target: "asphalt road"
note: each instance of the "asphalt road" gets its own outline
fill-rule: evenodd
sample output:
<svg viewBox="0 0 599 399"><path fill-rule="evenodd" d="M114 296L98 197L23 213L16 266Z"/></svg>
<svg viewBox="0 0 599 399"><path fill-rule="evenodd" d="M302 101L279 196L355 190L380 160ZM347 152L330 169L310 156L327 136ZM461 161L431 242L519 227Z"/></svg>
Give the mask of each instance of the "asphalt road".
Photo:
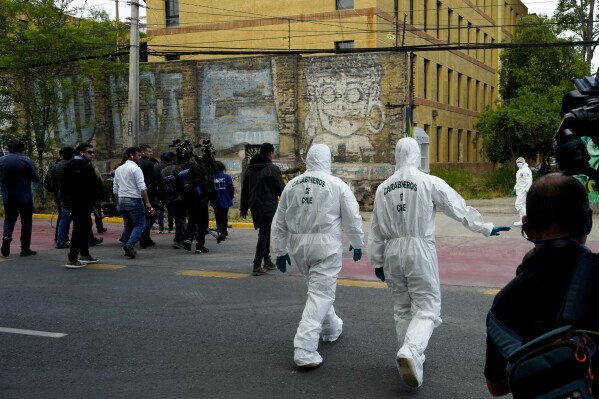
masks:
<svg viewBox="0 0 599 399"><path fill-rule="evenodd" d="M443 324L435 330L428 349L424 385L416 391L401 384L393 359L397 350L390 294L374 277L366 259L354 264L347 251L337 293L336 310L344 321L344 333L338 342L319 345L324 361L320 367L306 372L293 364L293 337L305 302L306 284L293 266L285 274L275 271L256 278L249 275L257 235L252 229L232 228L228 241L218 244L209 236L206 245L212 252L198 255L169 247L173 236L153 234L158 246L139 250L136 260L125 257L118 241L121 226L109 222L104 244L90 250L103 263L78 270L65 270L66 250L53 249L53 230L49 220L35 220L33 247L39 254L33 257L18 257L18 233L14 238L11 256L0 260L0 399L13 398L366 398L371 397L488 398L483 377L485 316L496 290L510 279L519 260L531 246L514 230L497 238L471 234L459 224L439 215L437 221L437 239L442 280ZM487 219L497 224L509 224L514 215L489 211ZM599 241L590 241L590 247L597 251ZM56 338L46 333L65 334Z"/></svg>
<svg viewBox="0 0 599 399"><path fill-rule="evenodd" d="M389 291L375 287L339 286L336 307L345 324L344 333L338 342L320 345L320 352L324 359L322 366L310 371L299 370L293 363L293 337L304 305L306 288L303 280L293 269L285 274L274 272L258 277L221 278L183 274L190 271L230 269L232 259L247 258L254 243L252 230L235 230L227 242L212 246L209 254L195 255L165 248L167 240L159 236L159 247L141 251L135 260L126 259L115 242L94 248L92 253L107 263L79 270L66 270L60 265L66 254L63 250L46 250L35 258L12 257L0 264L1 291L0 327L66 334L60 338L0 332L0 398L313 398L330 397L359 398L372 397L477 398L486 397L482 372L484 348L484 316L492 298L480 288L443 286L444 323L435 331L427 355L425 385L417 390L407 388L400 381L394 362L396 344Z"/></svg>

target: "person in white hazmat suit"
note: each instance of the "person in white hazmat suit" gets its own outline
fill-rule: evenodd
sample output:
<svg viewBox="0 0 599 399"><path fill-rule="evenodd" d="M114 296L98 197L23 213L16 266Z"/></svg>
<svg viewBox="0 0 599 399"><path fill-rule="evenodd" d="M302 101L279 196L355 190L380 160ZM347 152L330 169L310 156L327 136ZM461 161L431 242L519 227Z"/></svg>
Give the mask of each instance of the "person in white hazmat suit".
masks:
<svg viewBox="0 0 599 399"><path fill-rule="evenodd" d="M520 157L515 161L518 168L516 175L516 183L511 194L516 196L515 207L518 212L520 217L518 221L514 222L514 226L522 226L522 217L526 215L526 197L532 183L532 173L524 158Z"/></svg>
<svg viewBox="0 0 599 399"><path fill-rule="evenodd" d="M342 224L349 241L354 261L359 261L362 255L363 239L362 220L356 198L348 186L340 179L331 175L331 150L324 144L312 145L307 154L306 172L292 179L285 187L272 223L271 232L271 252L277 256L276 264L281 272L286 272L286 264L295 264L308 281L308 298L294 340L294 360L299 367L316 367L323 361L317 350L320 337L326 342L336 341L343 330L343 321L336 315L333 304L335 299L337 277L342 267Z"/></svg>
<svg viewBox="0 0 599 399"><path fill-rule="evenodd" d="M421 386L423 379L424 353L434 328L440 324L440 287L435 240L435 210L439 209L472 231L486 235L499 235L500 231L511 230L506 226L495 227L490 223L485 223L477 210L467 205L462 197L443 180L419 171L421 156L419 144L412 138L402 138L397 143L395 153L396 171L377 188L368 242L367 253L376 275L390 287L394 306L394 316L399 347L396 357L398 370L403 382L412 387Z"/></svg>

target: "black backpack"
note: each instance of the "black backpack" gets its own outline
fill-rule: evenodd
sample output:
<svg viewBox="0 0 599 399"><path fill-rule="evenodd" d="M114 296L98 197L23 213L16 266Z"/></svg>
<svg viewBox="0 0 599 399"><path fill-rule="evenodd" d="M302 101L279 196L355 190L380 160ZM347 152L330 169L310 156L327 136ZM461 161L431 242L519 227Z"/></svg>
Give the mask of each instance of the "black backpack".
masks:
<svg viewBox="0 0 599 399"><path fill-rule="evenodd" d="M165 199L168 204L179 202L182 200L179 190L177 186L177 179L175 173L176 169L176 165L169 165L162 170L161 175L161 184Z"/></svg>
<svg viewBox="0 0 599 399"><path fill-rule="evenodd" d="M592 385L597 386L596 379L599 375L593 375L597 370L591 362L596 350L595 342L599 342L599 335L595 332L577 329L577 324L583 317L586 310L595 274L598 267L598 255L585 253L578 258L557 322L558 327L522 345L523 339L502 323L489 311L487 318L488 335L500 352L508 361L506 370L510 389L514 398L560 399L579 398L589 399L599 397L599 392L593 392Z"/></svg>
<svg viewBox="0 0 599 399"><path fill-rule="evenodd" d="M55 164L53 164L49 169L43 181L43 187L46 191L55 195L59 194L58 193L58 184L56 175Z"/></svg>

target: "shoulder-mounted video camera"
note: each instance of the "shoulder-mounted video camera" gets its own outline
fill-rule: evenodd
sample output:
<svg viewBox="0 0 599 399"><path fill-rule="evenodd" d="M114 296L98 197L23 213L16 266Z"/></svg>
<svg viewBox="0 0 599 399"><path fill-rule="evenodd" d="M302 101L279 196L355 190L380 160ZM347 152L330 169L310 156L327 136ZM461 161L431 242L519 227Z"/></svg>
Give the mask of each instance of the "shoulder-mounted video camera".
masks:
<svg viewBox="0 0 599 399"><path fill-rule="evenodd" d="M196 147L199 147L202 158L210 160L214 160L215 152L213 146L210 140L208 139L203 139L201 144L200 144Z"/></svg>
<svg viewBox="0 0 599 399"><path fill-rule="evenodd" d="M193 152L194 147L192 143L186 138L182 139L176 139L171 142L173 143L168 145L169 148L175 148L175 152L177 161L179 163L182 158L183 153L189 151Z"/></svg>
<svg viewBox="0 0 599 399"><path fill-rule="evenodd" d="M577 89L566 94L562 101L562 113L563 117L559 127L553 138L553 147L557 161L561 170L567 175L585 174L592 180L599 181L599 172L589 165L590 156L587 147L588 140L582 140L583 136L589 138L595 146L599 146L599 79L595 76L580 78L573 78L572 80Z"/></svg>

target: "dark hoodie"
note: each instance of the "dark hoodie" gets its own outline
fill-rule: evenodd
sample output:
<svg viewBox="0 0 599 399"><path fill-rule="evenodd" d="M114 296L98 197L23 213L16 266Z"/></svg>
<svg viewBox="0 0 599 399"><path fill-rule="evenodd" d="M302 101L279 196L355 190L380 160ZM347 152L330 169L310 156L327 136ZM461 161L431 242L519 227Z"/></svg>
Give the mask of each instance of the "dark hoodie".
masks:
<svg viewBox="0 0 599 399"><path fill-rule="evenodd" d="M58 175L60 199L67 209L84 209L91 208L93 204L100 200L103 190L103 186L93 167L88 161L75 158L66 162Z"/></svg>
<svg viewBox="0 0 599 399"><path fill-rule="evenodd" d="M257 154L250 159L250 163L243 179L240 203L240 210L245 213L250 208L255 229L260 228L262 222L270 223L276 211L278 203L278 198L281 194L285 186L280 169L267 157L259 154Z"/></svg>

